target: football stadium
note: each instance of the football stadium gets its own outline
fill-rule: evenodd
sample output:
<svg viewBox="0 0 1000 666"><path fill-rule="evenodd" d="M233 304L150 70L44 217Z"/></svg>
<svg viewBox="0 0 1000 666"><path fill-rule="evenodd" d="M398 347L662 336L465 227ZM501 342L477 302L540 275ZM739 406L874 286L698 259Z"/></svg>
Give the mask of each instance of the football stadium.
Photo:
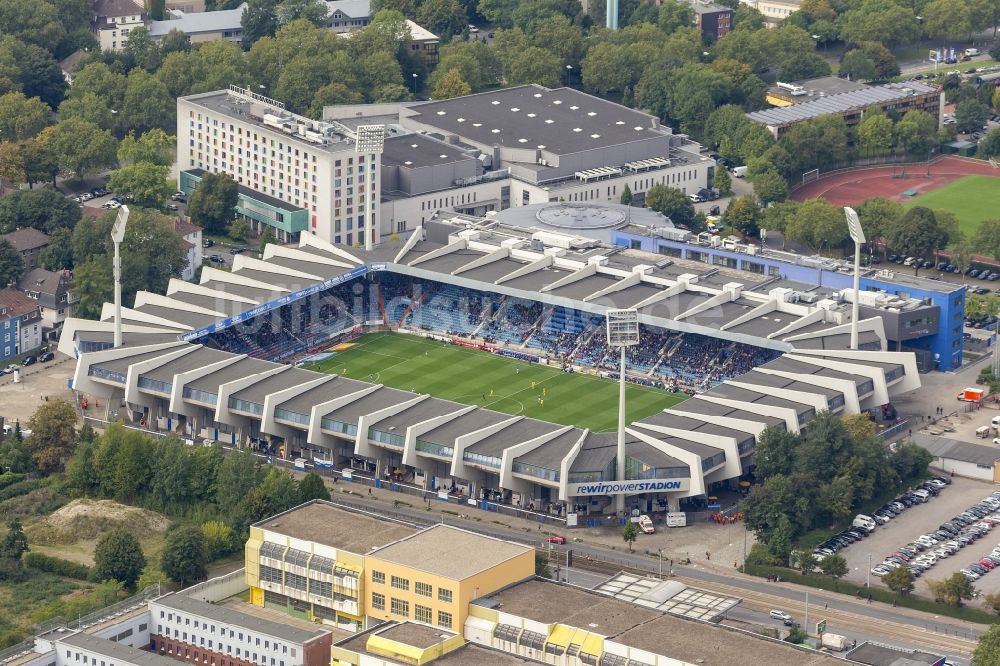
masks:
<svg viewBox="0 0 1000 666"><path fill-rule="evenodd" d="M841 292L761 274L546 232L543 239L531 230L458 215L428 222L408 237L367 250L334 244L304 233L297 246L268 245L261 258L237 255L231 272L205 266L198 284L172 279L165 295L139 292L133 306L121 308L122 346L114 347L115 307L106 304L100 321L69 319L59 349L78 358L72 387L88 416L209 444L246 448L305 467L375 477L429 491L446 501L482 500L545 512L553 518L611 513L623 496L627 508L645 511L679 510L751 475L756 438L769 426L801 433L820 410L846 414L868 412L882 424L892 424L892 397L921 385L913 352L889 351L882 317L872 316L859 321L859 347L850 349L850 304ZM640 339L626 354L625 466L617 470L618 352L607 344L605 314L615 308L638 312Z"/></svg>

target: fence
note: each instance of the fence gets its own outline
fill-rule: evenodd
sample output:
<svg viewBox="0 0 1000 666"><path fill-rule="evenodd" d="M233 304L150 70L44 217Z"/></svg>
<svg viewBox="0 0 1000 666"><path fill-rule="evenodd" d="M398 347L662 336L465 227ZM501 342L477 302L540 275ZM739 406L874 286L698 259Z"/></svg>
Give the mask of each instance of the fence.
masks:
<svg viewBox="0 0 1000 666"><path fill-rule="evenodd" d="M907 167L929 167L936 159L914 162L909 155L887 155L854 159L830 165L822 170L818 169L812 169L801 174L794 180L790 189L791 193L820 178L836 173L869 167L874 167L886 165L891 165Z"/></svg>
<svg viewBox="0 0 1000 666"><path fill-rule="evenodd" d="M904 420L878 433L879 437L888 440L901 432L909 428L909 420Z"/></svg>
<svg viewBox="0 0 1000 666"><path fill-rule="evenodd" d="M184 595L203 601L211 603L217 602L245 591L249 587L245 580L245 569L241 567L235 571L204 581L184 590Z"/></svg>
<svg viewBox="0 0 1000 666"><path fill-rule="evenodd" d="M34 636L40 635L61 627L73 630L85 628L101 622L107 619L142 607L150 600L160 596L160 587L157 583L128 598L94 612L69 621L61 617L55 617L34 626L32 630ZM35 639L33 637L0 651L0 664L4 664L33 651L35 646Z"/></svg>

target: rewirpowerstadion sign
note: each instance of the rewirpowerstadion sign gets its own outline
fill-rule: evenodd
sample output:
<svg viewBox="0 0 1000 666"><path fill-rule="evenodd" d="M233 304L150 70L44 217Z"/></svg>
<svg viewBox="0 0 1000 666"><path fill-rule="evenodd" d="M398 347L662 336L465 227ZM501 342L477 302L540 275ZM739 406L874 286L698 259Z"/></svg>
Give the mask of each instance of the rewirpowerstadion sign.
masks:
<svg viewBox="0 0 1000 666"><path fill-rule="evenodd" d="M689 480L641 480L643 481L601 482L567 484L567 496L623 495L637 494L651 492L661 492L684 491L689 489Z"/></svg>

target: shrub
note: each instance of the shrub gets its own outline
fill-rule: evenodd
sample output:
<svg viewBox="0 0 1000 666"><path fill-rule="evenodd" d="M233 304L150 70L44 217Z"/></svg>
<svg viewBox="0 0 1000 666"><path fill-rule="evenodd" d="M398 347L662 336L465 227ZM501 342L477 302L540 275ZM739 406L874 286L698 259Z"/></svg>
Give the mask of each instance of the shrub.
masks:
<svg viewBox="0 0 1000 666"><path fill-rule="evenodd" d="M26 478L26 474L21 473L6 472L0 475L0 489L5 488L15 483L22 481Z"/></svg>
<svg viewBox="0 0 1000 666"><path fill-rule="evenodd" d="M0 502L14 497L19 497L45 485L45 479L25 479L14 483L0 490Z"/></svg>
<svg viewBox="0 0 1000 666"><path fill-rule="evenodd" d="M76 562L35 552L29 552L24 555L23 561L26 567L40 571L51 573L57 575L80 580L88 580L91 574L90 567Z"/></svg>

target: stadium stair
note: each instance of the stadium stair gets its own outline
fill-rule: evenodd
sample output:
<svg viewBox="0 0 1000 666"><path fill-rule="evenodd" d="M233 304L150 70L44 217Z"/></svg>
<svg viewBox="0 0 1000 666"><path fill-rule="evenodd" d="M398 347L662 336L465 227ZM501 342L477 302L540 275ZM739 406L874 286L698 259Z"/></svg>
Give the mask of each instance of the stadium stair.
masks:
<svg viewBox="0 0 1000 666"><path fill-rule="evenodd" d="M379 311L381 315L383 321L389 324L389 320L384 301L383 296L382 288L380 283L376 282L376 289L377 299Z"/></svg>

